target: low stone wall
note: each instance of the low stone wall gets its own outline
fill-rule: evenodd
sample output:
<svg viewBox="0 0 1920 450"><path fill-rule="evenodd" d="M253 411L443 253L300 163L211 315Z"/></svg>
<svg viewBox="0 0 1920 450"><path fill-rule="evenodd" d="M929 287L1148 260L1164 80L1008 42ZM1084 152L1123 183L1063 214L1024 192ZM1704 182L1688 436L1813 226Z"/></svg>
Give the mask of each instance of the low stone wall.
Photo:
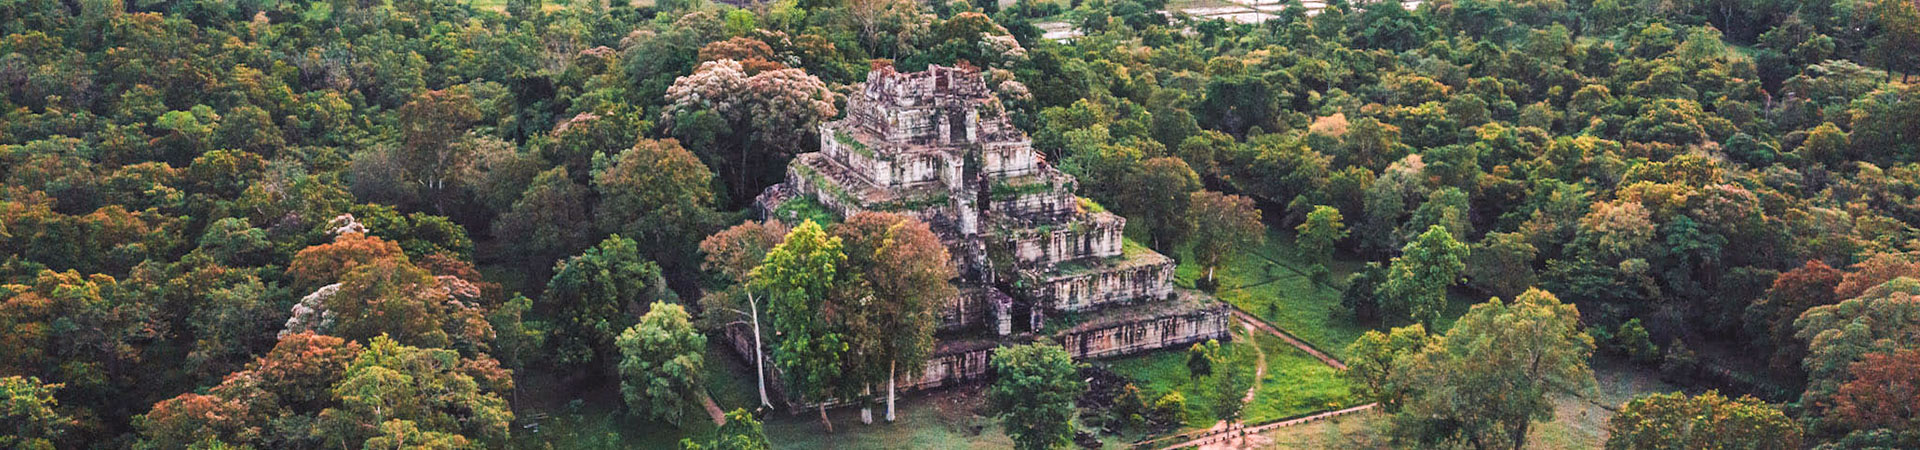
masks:
<svg viewBox="0 0 1920 450"><path fill-rule="evenodd" d="M914 380L900 380L899 390L903 392L959 385L977 381L985 380L989 371L991 354L998 345L988 345L977 348L966 348L935 355L930 358L920 377Z"/></svg>

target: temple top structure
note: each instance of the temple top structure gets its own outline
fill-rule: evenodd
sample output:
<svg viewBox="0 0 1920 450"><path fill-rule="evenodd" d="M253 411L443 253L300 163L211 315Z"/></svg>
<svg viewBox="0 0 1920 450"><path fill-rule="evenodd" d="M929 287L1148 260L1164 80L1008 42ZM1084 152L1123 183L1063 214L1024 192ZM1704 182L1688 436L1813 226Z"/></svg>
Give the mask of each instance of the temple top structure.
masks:
<svg viewBox="0 0 1920 450"><path fill-rule="evenodd" d="M841 122L852 125L847 131L858 131L888 145L885 150L912 152L919 146L944 146L974 143L996 143L1025 141L1028 136L1008 122L1003 107L985 83L977 69L931 65L926 71L901 73L890 66L883 66L869 73L867 81L848 101L848 115Z"/></svg>

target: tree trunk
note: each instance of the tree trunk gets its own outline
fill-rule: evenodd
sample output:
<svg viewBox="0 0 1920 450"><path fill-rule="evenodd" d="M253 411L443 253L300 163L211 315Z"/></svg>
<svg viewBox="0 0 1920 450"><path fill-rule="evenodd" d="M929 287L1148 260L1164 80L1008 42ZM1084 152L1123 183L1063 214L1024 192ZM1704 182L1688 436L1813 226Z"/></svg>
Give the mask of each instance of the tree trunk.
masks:
<svg viewBox="0 0 1920 450"><path fill-rule="evenodd" d="M1511 435L1512 449L1519 450L1525 447L1527 432L1530 426L1530 421L1526 421L1510 430Z"/></svg>
<svg viewBox="0 0 1920 450"><path fill-rule="evenodd" d="M897 386L896 375L897 362L890 362L887 399L886 403L885 420L889 423L896 421L895 410L896 390Z"/></svg>
<svg viewBox="0 0 1920 450"><path fill-rule="evenodd" d="M863 384L863 392L859 401L861 408L861 420L864 425L872 425L871 390L871 384Z"/></svg>
<svg viewBox="0 0 1920 450"><path fill-rule="evenodd" d="M826 404L823 400L817 407L820 419L825 428L827 433L832 433L834 432L832 423L829 418L826 411Z"/></svg>
<svg viewBox="0 0 1920 450"><path fill-rule="evenodd" d="M756 373L759 395L763 407L771 407L767 392L765 376L763 348L760 326L757 311L757 302L749 291L748 295L750 311L752 315L752 321L754 338Z"/></svg>

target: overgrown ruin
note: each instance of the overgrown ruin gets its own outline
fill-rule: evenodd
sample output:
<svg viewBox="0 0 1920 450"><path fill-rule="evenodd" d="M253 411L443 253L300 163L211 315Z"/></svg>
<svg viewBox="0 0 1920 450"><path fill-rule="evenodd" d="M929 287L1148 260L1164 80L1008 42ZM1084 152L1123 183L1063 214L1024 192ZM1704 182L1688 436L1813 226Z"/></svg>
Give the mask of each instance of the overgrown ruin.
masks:
<svg viewBox="0 0 1920 450"><path fill-rule="evenodd" d="M789 221L793 202L810 202L842 218L864 211L888 211L926 220L948 247L961 276L953 281L962 293L944 308L935 351L922 378L901 387L916 390L984 378L989 353L1000 345L1049 336L1077 357L1092 358L1124 355L1227 336L1227 309L1202 293L1173 289L1174 260L1122 238L1126 220L1075 194L1076 179L1055 169L1033 148L1025 132L1014 127L977 69L934 66L919 72L899 72L885 65L870 73L848 99L845 118L819 125L820 152L799 155L789 164L785 182L767 189L756 203L770 218ZM751 340L733 339L737 347Z"/></svg>

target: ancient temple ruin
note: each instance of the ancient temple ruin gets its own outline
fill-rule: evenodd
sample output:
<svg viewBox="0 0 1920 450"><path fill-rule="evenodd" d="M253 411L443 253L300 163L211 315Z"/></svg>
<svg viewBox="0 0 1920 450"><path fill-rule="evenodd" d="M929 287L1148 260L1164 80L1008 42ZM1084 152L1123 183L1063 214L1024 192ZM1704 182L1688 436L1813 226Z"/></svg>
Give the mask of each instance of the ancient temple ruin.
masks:
<svg viewBox="0 0 1920 450"><path fill-rule="evenodd" d="M929 223L950 250L961 275L954 282L962 293L944 308L935 356L915 389L978 379L985 374L989 352L1000 345L1049 336L1079 358L1117 356L1226 336L1228 330L1226 309L1205 295L1173 288L1174 261L1122 237L1126 220L1075 194L1076 179L1053 168L1033 146L1025 133L1011 125L1004 108L975 69L935 66L920 72L900 72L880 66L849 96L845 118L819 125L820 151L798 155L789 165L785 182L768 189L756 202L763 213L777 216L787 202L810 202L842 218L864 211L885 211L914 216Z"/></svg>

